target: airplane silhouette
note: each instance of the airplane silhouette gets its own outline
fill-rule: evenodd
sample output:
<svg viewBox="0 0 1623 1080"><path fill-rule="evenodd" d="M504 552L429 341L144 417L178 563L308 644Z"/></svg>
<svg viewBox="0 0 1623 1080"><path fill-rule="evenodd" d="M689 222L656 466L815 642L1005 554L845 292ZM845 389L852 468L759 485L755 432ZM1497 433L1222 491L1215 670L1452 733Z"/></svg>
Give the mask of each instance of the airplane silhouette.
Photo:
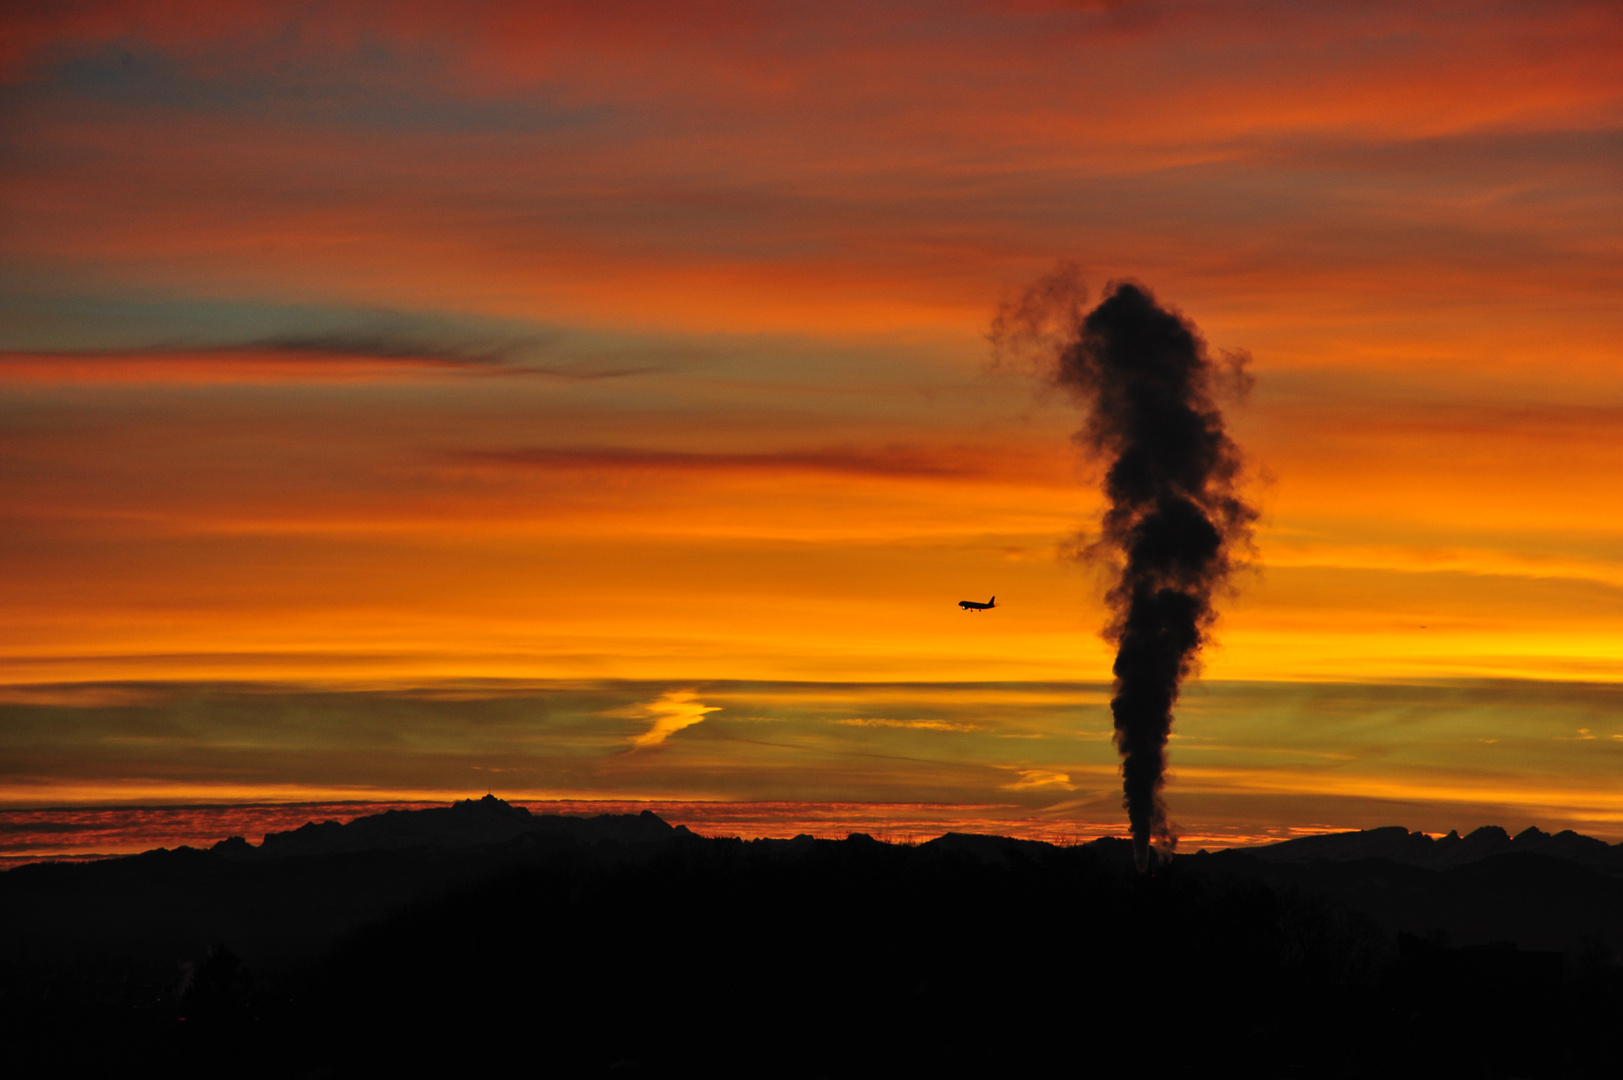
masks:
<svg viewBox="0 0 1623 1080"><path fill-rule="evenodd" d="M981 603L967 600L959 602L958 606L962 609L967 610L980 611L995 608L995 597L994 595L988 603Z"/></svg>

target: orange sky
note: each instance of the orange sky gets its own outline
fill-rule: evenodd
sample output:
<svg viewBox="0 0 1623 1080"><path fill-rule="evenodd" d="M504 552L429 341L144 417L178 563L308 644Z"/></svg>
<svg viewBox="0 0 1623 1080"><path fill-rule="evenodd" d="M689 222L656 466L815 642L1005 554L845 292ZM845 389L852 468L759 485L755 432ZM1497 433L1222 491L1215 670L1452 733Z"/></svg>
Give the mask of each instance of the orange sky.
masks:
<svg viewBox="0 0 1623 1080"><path fill-rule="evenodd" d="M1256 390L1229 415L1266 517L1202 677L1246 737L1215 766L1192 741L1174 744L1173 810L1213 834L1250 823L1545 823L1623 836L1623 723L1612 690L1623 678L1623 245L1623 13L1612 3L1130 3L922 5L72 4L0 15L0 578L0 802L425 796L483 785L422 741L535 760L515 793L538 797L822 799L1023 805L1105 819L1112 805L1101 572L1069 558L1100 509L1093 474L1074 449L1075 407L1025 372L994 367L984 335L997 302L1063 259L1077 262L1095 293L1112 277L1135 276L1196 320L1214 347L1249 350ZM362 694L330 723L450 684L516 702L590 685L602 732L589 769L542 730L483 743L454 708L407 736L362 723L383 766L346 778L309 763L330 750L326 727L281 734L242 760L235 695ZM1059 685L1014 758L936 727L835 724L825 706L876 686L1004 686ZM736 715L722 687L749 684L820 748L798 759L739 738L681 756ZM722 710L641 748L619 726L648 727L667 691ZM155 695L131 715L95 696L114 683ZM1222 741L1221 724L1192 703L1178 730ZM1413 723L1386 725L1374 686L1401 699ZM941 704L960 720L988 709L979 689ZM952 603L995 593L998 611L967 618ZM912 764L868 768L869 739ZM1025 772L1067 780L1010 789Z"/></svg>

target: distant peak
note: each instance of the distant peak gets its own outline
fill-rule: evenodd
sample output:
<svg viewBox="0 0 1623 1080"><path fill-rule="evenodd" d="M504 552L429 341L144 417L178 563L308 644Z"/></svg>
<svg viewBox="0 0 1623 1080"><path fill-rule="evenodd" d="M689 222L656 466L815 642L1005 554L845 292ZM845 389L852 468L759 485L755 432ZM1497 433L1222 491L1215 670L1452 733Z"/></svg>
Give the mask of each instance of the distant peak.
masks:
<svg viewBox="0 0 1623 1080"><path fill-rule="evenodd" d="M259 850L240 835L235 835L216 843L209 849L215 854L230 858L248 858L259 854Z"/></svg>
<svg viewBox="0 0 1623 1080"><path fill-rule="evenodd" d="M1467 835L1467 839L1474 840L1479 843L1492 840L1509 840L1509 835L1505 829L1497 825L1481 826Z"/></svg>
<svg viewBox="0 0 1623 1080"><path fill-rule="evenodd" d="M487 792L482 798L455 801L452 806L453 811L474 811L482 813L498 813L503 815L528 818L530 814L529 810L523 807L517 807Z"/></svg>

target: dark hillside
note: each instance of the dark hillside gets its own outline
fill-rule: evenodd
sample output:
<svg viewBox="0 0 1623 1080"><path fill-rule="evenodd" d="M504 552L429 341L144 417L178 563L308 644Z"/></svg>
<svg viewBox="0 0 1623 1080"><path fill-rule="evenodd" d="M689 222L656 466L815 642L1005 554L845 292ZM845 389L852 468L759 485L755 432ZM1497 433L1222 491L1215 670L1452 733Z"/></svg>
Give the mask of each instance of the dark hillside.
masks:
<svg viewBox="0 0 1623 1080"><path fill-rule="evenodd" d="M756 842L683 840L645 861L606 863L580 853L509 869L495 879L403 913L350 939L302 984L313 1043L348 1075L441 1057L447 1062L498 1061L514 1032L530 1032L563 1074L668 1075L700 1066L717 1075L834 1076L1073 1074L1141 1052L1171 1067L1196 1067L1213 1056L1279 1070L1312 1064L1321 1019L1367 1008L1388 952L1377 929L1306 898L1279 896L1251 881L1205 882L1176 872L1139 877L1124 842L1068 851L976 838L949 838L911 850L855 836L847 841ZM1200 1002L1200 1026L1169 1031L1165 1011L1175 999Z"/></svg>
<svg viewBox="0 0 1623 1080"><path fill-rule="evenodd" d="M1293 863L1264 861L1251 852L1231 851L1179 860L1180 865L1197 874L1219 873L1256 880L1269 886L1311 892L1371 917L1390 933L1408 933L1465 946L1510 942L1523 949L1576 953L1598 943L1615 950L1623 945L1623 877L1599 873L1580 863L1546 855L1515 853L1495 855L1449 869L1433 870L1380 858Z"/></svg>

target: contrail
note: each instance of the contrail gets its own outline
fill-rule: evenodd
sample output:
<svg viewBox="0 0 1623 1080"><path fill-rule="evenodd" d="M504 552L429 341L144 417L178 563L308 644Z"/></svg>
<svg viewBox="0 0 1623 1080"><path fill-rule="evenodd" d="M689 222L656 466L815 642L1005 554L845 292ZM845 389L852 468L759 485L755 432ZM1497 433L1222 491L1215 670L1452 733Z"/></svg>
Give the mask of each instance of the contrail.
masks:
<svg viewBox="0 0 1623 1080"><path fill-rule="evenodd" d="M1136 859L1141 869L1148 866L1152 846L1165 851L1174 845L1163 800L1167 744L1181 683L1191 673L1214 620L1213 596L1231 574L1234 548L1247 546L1257 513L1235 491L1243 458L1226 431L1215 397L1226 381L1243 384L1242 355L1213 360L1195 326L1174 310L1160 306L1147 288L1131 282L1112 283L1096 307L1082 315L1084 294L1074 268L1063 267L998 312L991 338L1000 349L1044 346L1053 363L1052 377L1084 403L1088 419L1076 439L1108 466L1103 485L1110 504L1102 520L1102 541L1121 561L1120 578L1107 595L1114 614L1105 635L1117 645L1112 710Z"/></svg>

